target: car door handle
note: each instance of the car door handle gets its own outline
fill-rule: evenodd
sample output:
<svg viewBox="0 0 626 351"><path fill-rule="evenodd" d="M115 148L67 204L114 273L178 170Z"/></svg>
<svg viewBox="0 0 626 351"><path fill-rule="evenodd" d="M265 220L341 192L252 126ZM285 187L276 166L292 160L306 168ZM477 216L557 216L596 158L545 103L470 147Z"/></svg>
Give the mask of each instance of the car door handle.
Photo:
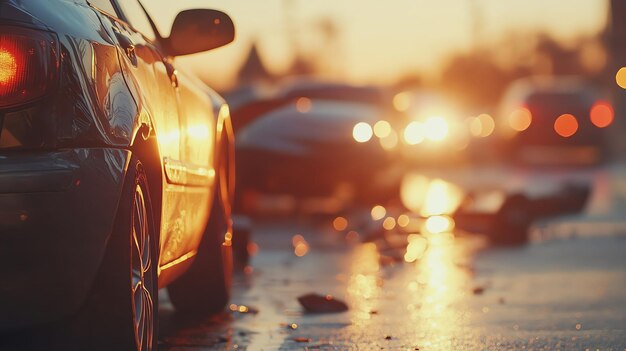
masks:
<svg viewBox="0 0 626 351"><path fill-rule="evenodd" d="M133 40L126 35L122 33L118 29L114 27L114 32L117 39L120 47L125 53L135 68L137 65L137 59L135 43L134 44Z"/></svg>

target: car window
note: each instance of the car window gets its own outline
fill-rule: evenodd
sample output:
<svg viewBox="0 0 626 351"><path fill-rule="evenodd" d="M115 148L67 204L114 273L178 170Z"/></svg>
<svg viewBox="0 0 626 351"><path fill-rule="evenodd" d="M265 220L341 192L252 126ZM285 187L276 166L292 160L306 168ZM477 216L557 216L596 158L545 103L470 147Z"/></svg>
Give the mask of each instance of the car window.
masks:
<svg viewBox="0 0 626 351"><path fill-rule="evenodd" d="M88 1L90 5L99 9L113 16L116 16L116 12L114 7L110 0L90 0Z"/></svg>
<svg viewBox="0 0 626 351"><path fill-rule="evenodd" d="M156 40L156 35L151 25L146 13L140 3L136 0L123 0L117 2L129 23L138 31L146 37L151 40Z"/></svg>

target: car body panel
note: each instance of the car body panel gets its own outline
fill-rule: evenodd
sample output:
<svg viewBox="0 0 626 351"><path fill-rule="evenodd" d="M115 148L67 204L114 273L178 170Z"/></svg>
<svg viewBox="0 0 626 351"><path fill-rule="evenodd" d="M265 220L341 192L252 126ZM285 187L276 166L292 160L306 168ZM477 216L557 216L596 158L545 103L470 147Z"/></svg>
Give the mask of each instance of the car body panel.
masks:
<svg viewBox="0 0 626 351"><path fill-rule="evenodd" d="M198 246L207 221L211 203L209 200L213 194L216 177L216 159L215 155L217 122L213 109L206 106L213 106L210 97L201 89L196 87L196 83L184 73L179 73L178 101L180 121L180 155L178 159L167 159L165 166L166 182L163 201L161 255L161 265L167 265L183 256L192 254ZM157 137L160 147L168 142ZM173 178L173 174L180 175ZM191 231L195 235L188 235Z"/></svg>
<svg viewBox="0 0 626 351"><path fill-rule="evenodd" d="M114 221L118 202L131 153L125 150L110 148L79 148L60 151L34 152L0 156L0 274L2 278L0 289L0 331L5 331L36 323L43 323L76 310L87 295L99 268Z"/></svg>

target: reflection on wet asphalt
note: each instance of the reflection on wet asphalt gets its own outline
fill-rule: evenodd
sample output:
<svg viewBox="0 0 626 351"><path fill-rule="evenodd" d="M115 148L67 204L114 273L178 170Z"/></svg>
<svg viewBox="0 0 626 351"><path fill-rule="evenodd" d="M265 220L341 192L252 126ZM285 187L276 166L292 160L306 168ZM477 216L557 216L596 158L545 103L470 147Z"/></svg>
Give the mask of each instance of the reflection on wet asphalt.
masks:
<svg viewBox="0 0 626 351"><path fill-rule="evenodd" d="M409 236L405 234L367 235L364 230L350 232L353 223L364 217L374 216L376 211L364 209L347 215L348 230L337 231L345 226L344 219L302 217L257 222L253 236L260 249L252 261L253 270L236 278L231 311L211 319L199 321L176 315L163 295L161 326L161 349L166 350L382 350L475 350L479 349L586 350L626 350L626 236L614 235L546 237L541 236L528 245L508 248L490 248L482 237L461 233L442 233ZM348 312L332 314L304 314L296 297L313 292L343 300L350 306ZM599 199L607 189L600 189L594 195L597 207L603 207ZM602 181L612 183L609 176L596 174ZM610 185L614 189L620 189L620 183Z"/></svg>

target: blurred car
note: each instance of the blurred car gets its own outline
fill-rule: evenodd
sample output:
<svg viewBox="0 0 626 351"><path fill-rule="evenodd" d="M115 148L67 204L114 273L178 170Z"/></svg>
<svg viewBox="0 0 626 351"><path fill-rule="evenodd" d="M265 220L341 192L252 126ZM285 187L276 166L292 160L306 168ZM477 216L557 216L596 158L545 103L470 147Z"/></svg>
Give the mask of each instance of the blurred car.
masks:
<svg viewBox="0 0 626 351"><path fill-rule="evenodd" d="M11 339L8 333L50 323L68 323L62 330L74 333L62 350L153 350L157 348L158 288L168 286L171 302L180 310L201 313L219 312L228 301L230 278L230 206L234 186L233 135L226 103L194 77L175 68L174 57L209 50L233 41L235 28L226 13L210 10L186 10L176 15L169 38L162 38L138 0L21 1L9 0L0 2L0 276L0 348L16 350L36 341L21 337L15 345L1 344ZM34 349L62 349L45 342Z"/></svg>
<svg viewBox="0 0 626 351"><path fill-rule="evenodd" d="M392 107L392 96L386 89L376 86L362 86L305 79L291 80L273 88L261 85L249 85L243 86L225 95L230 107L233 118L233 126L236 132L241 128L265 113L290 103L295 102L299 99L305 104L307 100L319 100L351 102L369 105L381 110L381 118L391 121L401 121L403 116L401 112L395 111Z"/></svg>
<svg viewBox="0 0 626 351"><path fill-rule="evenodd" d="M281 94L286 98L295 98L306 97L310 99L342 101L375 105L382 109L390 109L392 102L392 95L388 90L382 87L378 86L365 85L363 86L322 81L300 79L285 83L281 88Z"/></svg>
<svg viewBox="0 0 626 351"><path fill-rule="evenodd" d="M372 195L376 187L376 183L393 164L394 156L386 150L375 135L373 128L382 115L382 111L373 105L353 102L300 98L296 100L257 116L253 121L239 130L236 145L238 176L238 192L244 193L251 190L267 193L286 193L301 197L331 195L340 185L349 185L360 199Z"/></svg>
<svg viewBox="0 0 626 351"><path fill-rule="evenodd" d="M499 124L499 133L506 144L501 149L506 151L506 157L521 163L555 165L588 165L602 161L608 150L608 142L609 131L614 119L614 111L611 104L599 91L583 81L572 77L563 78L529 78L514 82L505 94L500 109Z"/></svg>

